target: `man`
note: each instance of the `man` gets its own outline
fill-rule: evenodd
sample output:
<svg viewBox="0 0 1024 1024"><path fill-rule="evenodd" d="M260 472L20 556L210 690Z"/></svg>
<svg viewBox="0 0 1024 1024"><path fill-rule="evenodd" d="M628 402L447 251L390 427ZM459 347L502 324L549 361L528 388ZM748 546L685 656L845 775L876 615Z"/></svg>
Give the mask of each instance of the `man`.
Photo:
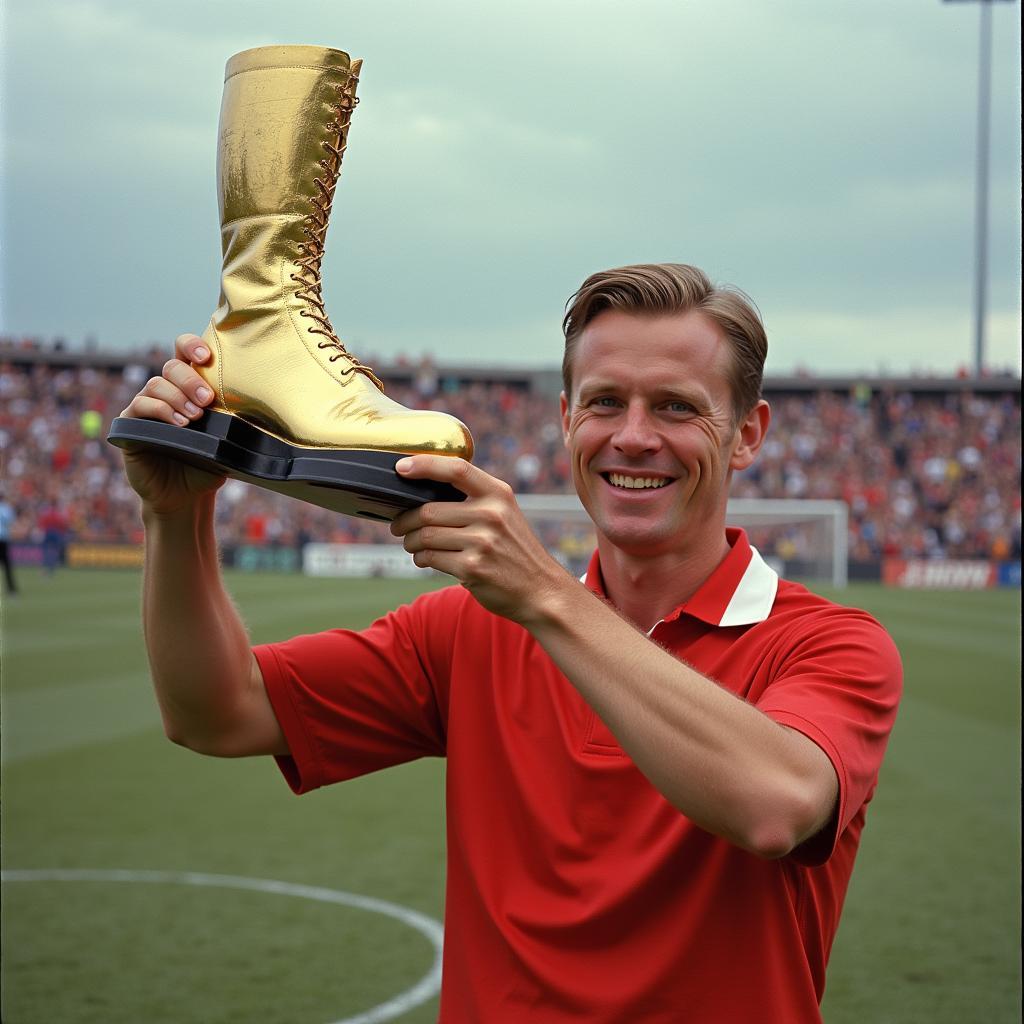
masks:
<svg viewBox="0 0 1024 1024"><path fill-rule="evenodd" d="M9 547L9 542L17 515L13 507L7 500L5 491L0 487L0 563L3 569L5 592L12 597L18 594Z"/></svg>
<svg viewBox="0 0 1024 1024"><path fill-rule="evenodd" d="M835 606L777 578L739 531L725 529L731 475L755 461L771 417L759 391L767 343L757 312L740 293L713 288L702 271L683 265L641 265L592 275L571 300L567 313L562 424L577 491L596 529L598 546L582 585L557 566L531 532L507 485L462 460L427 455L401 460L399 473L451 482L468 496L464 503L433 503L401 515L391 527L418 564L449 572L461 585L428 594L358 633L336 631L252 649L220 579L212 530L216 477L137 453L125 456L129 477L143 499L147 552L143 615L156 689L169 737L198 751L223 756L273 754L297 793L425 755L447 756L448 876L442 1022L817 1022L827 958L901 688L898 654L882 628L864 613ZM198 337L182 336L175 359L133 401L124 415L192 419L210 398L190 365L208 357Z"/></svg>

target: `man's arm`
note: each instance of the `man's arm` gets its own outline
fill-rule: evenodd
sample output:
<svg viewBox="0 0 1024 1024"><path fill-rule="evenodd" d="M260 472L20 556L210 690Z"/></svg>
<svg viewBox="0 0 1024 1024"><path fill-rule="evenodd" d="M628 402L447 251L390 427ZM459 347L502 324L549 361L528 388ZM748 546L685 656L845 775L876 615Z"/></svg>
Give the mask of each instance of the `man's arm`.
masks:
<svg viewBox="0 0 1024 1024"><path fill-rule="evenodd" d="M469 496L464 503L430 504L402 515L393 526L418 565L435 567L458 578L484 606L527 627L616 737L626 753L667 800L701 827L763 857L783 856L827 825L835 810L839 785L830 758L810 739L782 725L671 656L568 575L544 550L515 504L510 487L467 463L420 455L399 465L399 472L451 482Z"/></svg>
<svg viewBox="0 0 1024 1024"><path fill-rule="evenodd" d="M143 581L143 624L152 677L168 738L199 752L222 756L288 753L288 748L272 708L242 620L223 585L214 532L215 495L224 479L148 451L125 451L126 475L142 500L142 516L145 529L145 561ZM213 397L187 361L203 362L209 357L198 336L184 335L176 342L176 357L165 365L162 376L150 379L121 415L182 424L198 417Z"/></svg>
<svg viewBox="0 0 1024 1024"><path fill-rule="evenodd" d="M591 592L572 581L550 594L536 610L528 628L613 733L641 771L670 802L700 826L762 857L782 857L825 827L835 810L839 784L830 759L813 741L776 721L672 656L633 627Z"/></svg>

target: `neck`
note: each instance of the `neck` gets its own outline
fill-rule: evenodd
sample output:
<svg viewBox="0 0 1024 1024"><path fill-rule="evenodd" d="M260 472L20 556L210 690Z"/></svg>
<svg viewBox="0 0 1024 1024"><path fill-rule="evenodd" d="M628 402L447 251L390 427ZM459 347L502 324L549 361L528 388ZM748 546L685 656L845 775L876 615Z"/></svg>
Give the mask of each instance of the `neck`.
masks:
<svg viewBox="0 0 1024 1024"><path fill-rule="evenodd" d="M612 604L639 628L648 631L659 621L694 595L724 559L730 550L723 528L716 541L693 546L681 551L675 551L647 556L627 553L599 535L598 548L605 592Z"/></svg>

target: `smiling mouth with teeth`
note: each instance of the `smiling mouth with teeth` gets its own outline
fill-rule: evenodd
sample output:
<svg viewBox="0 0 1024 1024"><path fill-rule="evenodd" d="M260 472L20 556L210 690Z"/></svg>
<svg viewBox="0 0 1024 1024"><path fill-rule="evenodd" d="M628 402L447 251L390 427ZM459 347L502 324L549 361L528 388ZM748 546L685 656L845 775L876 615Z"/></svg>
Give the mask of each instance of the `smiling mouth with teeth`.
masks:
<svg viewBox="0 0 1024 1024"><path fill-rule="evenodd" d="M635 489L655 489L664 487L672 481L667 478L635 477L616 473L602 474L609 483L618 488Z"/></svg>

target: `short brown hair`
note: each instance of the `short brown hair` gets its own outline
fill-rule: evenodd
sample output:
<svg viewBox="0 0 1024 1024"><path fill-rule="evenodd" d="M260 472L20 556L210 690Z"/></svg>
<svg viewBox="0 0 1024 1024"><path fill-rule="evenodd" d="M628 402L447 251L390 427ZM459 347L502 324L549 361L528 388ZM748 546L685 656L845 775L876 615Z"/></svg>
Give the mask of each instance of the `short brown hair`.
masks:
<svg viewBox="0 0 1024 1024"><path fill-rule="evenodd" d="M572 364L576 342L588 323L605 310L614 309L633 314L655 316L700 310L723 330L731 346L733 356L730 377L734 419L738 423L760 400L764 365L767 354L767 338L761 317L753 301L744 292L730 286L716 287L701 269L687 264L639 264L602 271L589 276L567 303L563 326L565 345L562 372L565 393L571 402Z"/></svg>

